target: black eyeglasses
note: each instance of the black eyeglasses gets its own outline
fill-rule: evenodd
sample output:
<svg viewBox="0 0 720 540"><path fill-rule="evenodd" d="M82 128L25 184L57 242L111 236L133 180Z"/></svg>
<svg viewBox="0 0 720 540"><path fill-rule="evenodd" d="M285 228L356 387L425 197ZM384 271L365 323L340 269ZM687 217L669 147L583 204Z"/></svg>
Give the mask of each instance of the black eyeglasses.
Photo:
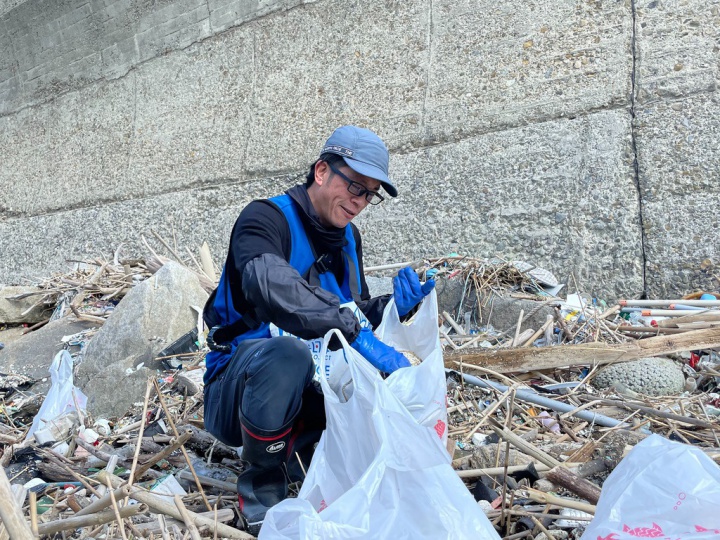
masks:
<svg viewBox="0 0 720 540"><path fill-rule="evenodd" d="M343 179L348 184L347 189L350 193L356 196L364 196L370 205L377 205L384 201L384 197L377 192L368 189L360 183L352 180L335 168L330 164L326 162L332 172Z"/></svg>

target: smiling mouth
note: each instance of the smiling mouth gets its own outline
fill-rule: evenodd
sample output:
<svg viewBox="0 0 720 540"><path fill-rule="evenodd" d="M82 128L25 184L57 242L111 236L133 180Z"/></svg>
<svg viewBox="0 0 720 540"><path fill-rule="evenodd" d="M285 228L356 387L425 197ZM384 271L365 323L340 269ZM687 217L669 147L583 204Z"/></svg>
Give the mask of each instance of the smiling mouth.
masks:
<svg viewBox="0 0 720 540"><path fill-rule="evenodd" d="M342 206L339 207L348 215L352 218L352 217L356 217L354 216L356 215L344 207Z"/></svg>

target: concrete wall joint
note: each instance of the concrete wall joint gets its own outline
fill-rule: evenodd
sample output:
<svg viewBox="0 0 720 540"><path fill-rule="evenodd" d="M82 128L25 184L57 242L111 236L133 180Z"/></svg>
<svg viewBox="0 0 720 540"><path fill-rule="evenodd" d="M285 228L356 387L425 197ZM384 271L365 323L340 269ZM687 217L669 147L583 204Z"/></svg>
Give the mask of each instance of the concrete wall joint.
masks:
<svg viewBox="0 0 720 540"><path fill-rule="evenodd" d="M632 17L631 34L631 48L632 58L631 81L630 108L631 120L630 124L631 134L631 144L633 155L633 162L634 184L637 190L638 210L638 215L640 231L641 251L642 283L642 298L646 298L648 290L647 275L647 259L646 244L647 240L644 225L644 212L642 190L639 166L637 140L637 120L636 116L637 94L638 90L637 83L638 46L637 39L637 22L636 0L630 0Z"/></svg>

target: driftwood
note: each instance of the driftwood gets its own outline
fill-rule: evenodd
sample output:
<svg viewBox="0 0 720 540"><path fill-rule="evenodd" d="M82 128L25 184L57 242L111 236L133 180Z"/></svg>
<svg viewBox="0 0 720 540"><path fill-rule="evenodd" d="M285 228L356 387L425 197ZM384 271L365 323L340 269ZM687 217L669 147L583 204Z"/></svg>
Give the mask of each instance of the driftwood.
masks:
<svg viewBox="0 0 720 540"><path fill-rule="evenodd" d="M565 467L561 466L552 469L546 473L546 478L552 482L565 488L582 498L593 504L597 504L601 492L600 488L584 478L582 478Z"/></svg>
<svg viewBox="0 0 720 540"><path fill-rule="evenodd" d="M720 328L707 329L690 331L670 336L661 336L615 345L610 345L603 343L587 343L576 345L566 345L555 347L503 349L485 350L478 352L449 353L445 355L445 366L450 369L455 369L454 361L490 368L499 373L508 373L524 371L549 369L577 365L599 365L630 361L645 357L670 354L690 350L720 348Z"/></svg>

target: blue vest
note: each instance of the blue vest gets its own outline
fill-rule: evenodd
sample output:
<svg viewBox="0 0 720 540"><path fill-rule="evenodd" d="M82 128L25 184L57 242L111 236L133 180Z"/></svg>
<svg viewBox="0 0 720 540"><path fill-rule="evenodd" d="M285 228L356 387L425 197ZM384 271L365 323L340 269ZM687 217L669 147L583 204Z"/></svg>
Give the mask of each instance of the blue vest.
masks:
<svg viewBox="0 0 720 540"><path fill-rule="evenodd" d="M315 257L298 212L298 208L289 195L285 194L270 199L283 213L288 223L291 237L291 248L289 264L298 271L301 276L305 276L315 261ZM345 230L346 245L342 248L345 268L343 283L339 285L333 273L329 271L318 274L319 286L339 297L341 304L353 300L353 296L359 297L361 284L355 238L351 227L348 223ZM209 383L229 362L238 344L242 341L249 339L270 338L269 324L265 322L255 329L246 332L232 339L232 352L210 351L206 356L206 365L205 384ZM233 306L231 290L226 270L224 267L216 292L213 309L218 319L218 326L228 326L243 317Z"/></svg>

